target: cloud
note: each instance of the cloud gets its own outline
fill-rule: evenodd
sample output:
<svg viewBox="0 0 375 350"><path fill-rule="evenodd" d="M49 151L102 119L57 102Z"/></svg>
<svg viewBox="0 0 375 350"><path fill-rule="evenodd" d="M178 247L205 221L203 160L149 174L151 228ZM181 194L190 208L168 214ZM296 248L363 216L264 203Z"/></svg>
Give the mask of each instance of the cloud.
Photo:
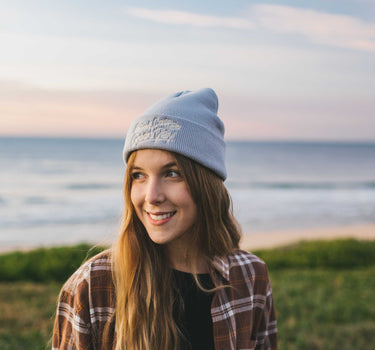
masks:
<svg viewBox="0 0 375 350"><path fill-rule="evenodd" d="M4 81L0 79L0 136L13 135L44 136L96 136L123 137L130 124L131 120L142 112L159 98L159 94L151 94L128 91L113 91L103 90L99 91L83 90L77 90L73 91L61 89L57 90L45 89L15 81Z"/></svg>
<svg viewBox="0 0 375 350"><path fill-rule="evenodd" d="M375 23L371 22L366 22L354 17L346 15L325 13L307 9L303 9L286 6L276 5L257 4L251 8L251 12L259 25L270 30L281 33L291 33L304 35L315 42L341 47L351 48L369 51L375 51Z"/></svg>
<svg viewBox="0 0 375 350"><path fill-rule="evenodd" d="M375 141L375 119L371 118L375 110L375 102L372 96L347 99L339 97L287 99L277 98L254 98L247 96L243 97L236 95L224 94L221 99L219 112L226 126L226 134L229 139L285 139L326 140L345 140L349 141L368 140Z"/></svg>
<svg viewBox="0 0 375 350"><path fill-rule="evenodd" d="M144 8L129 7L125 10L130 16L166 24L183 25L188 25L202 27L215 27L239 29L249 29L253 28L253 24L248 20L243 18L229 17L221 17L206 15L202 15L184 11L166 10L152 10Z"/></svg>
<svg viewBox="0 0 375 350"><path fill-rule="evenodd" d="M375 51L375 22L367 22L352 16L337 14L332 14L313 10L281 5L263 4L253 4L249 9L248 18L242 17L223 17L197 14L192 12L168 10L153 10L144 8L130 7L126 9L126 13L134 17L161 23L175 25L188 25L198 27L204 27L227 28L260 31L264 30L282 34L294 34L301 35L316 43L332 46L368 51Z"/></svg>

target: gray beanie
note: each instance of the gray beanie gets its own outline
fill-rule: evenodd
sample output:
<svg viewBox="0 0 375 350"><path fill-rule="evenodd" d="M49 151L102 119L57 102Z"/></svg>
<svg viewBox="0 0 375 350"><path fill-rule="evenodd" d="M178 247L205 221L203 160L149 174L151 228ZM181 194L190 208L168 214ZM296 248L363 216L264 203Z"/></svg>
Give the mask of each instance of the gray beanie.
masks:
<svg viewBox="0 0 375 350"><path fill-rule="evenodd" d="M135 150L151 148L175 152L183 155L197 162L211 170L224 180L226 179L225 156L224 125L217 115L218 105L218 99L216 93L209 87L195 91L183 91L170 95L153 105L141 116L133 120L127 133L123 153L124 161L127 162L129 155Z"/></svg>

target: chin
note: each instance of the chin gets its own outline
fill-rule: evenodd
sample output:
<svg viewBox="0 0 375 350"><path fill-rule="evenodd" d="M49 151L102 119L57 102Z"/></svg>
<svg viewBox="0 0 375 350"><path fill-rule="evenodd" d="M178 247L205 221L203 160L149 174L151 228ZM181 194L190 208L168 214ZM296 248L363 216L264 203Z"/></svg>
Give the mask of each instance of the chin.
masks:
<svg viewBox="0 0 375 350"><path fill-rule="evenodd" d="M168 239L161 237L158 235L148 233L148 235L151 241L156 244L161 245L168 243Z"/></svg>

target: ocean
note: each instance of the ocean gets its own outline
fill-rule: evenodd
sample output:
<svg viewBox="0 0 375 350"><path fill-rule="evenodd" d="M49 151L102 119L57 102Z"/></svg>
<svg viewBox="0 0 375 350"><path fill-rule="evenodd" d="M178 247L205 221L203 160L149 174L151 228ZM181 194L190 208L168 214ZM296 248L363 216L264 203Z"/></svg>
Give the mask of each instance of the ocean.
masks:
<svg viewBox="0 0 375 350"><path fill-rule="evenodd" d="M122 161L123 140L107 139L23 138L11 138L1 137L0 142L0 248L10 248L88 242L110 242L116 235L120 225L123 206L122 189L125 167ZM266 142L241 142L229 141L227 145L227 162L228 178L225 183L233 199L234 212L245 233L249 234L268 231L342 226L375 222L375 143Z"/></svg>

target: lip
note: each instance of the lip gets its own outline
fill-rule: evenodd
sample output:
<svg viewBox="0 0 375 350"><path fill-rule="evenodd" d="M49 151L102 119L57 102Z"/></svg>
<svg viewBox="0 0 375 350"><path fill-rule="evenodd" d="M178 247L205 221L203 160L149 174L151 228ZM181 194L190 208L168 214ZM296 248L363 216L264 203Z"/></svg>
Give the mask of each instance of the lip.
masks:
<svg viewBox="0 0 375 350"><path fill-rule="evenodd" d="M177 211L154 212L144 211L146 212L149 223L153 225L159 226L163 225L167 223L173 218ZM160 218L155 218L156 216Z"/></svg>

